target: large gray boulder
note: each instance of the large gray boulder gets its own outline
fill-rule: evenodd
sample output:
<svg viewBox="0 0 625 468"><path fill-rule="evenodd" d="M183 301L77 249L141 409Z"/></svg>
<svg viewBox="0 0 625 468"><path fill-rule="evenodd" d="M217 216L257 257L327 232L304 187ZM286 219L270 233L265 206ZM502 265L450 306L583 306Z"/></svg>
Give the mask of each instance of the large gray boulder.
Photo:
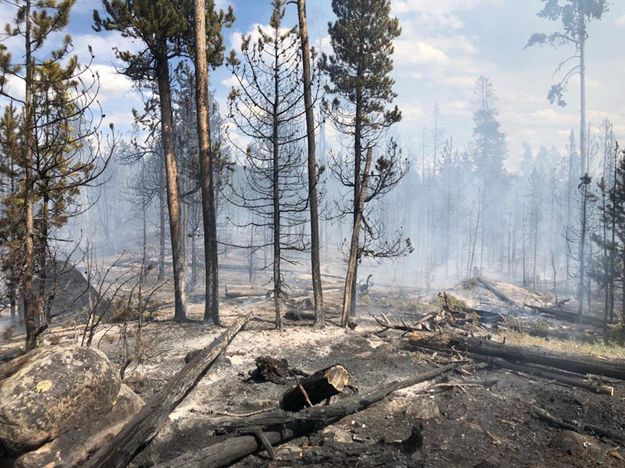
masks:
<svg viewBox="0 0 625 468"><path fill-rule="evenodd" d="M117 400L121 385L118 373L104 354L98 350L82 347L66 347L40 350L34 352L18 371L0 383L0 449L13 456L32 451L57 438L59 434L89 426L111 411Z"/></svg>
<svg viewBox="0 0 625 468"><path fill-rule="evenodd" d="M26 453L18 458L15 463L17 468L61 467L70 467L79 466L88 459L89 455L94 453L119 432L130 419L140 410L145 402L127 386L122 384L120 391L112 408L107 414L100 418L84 421L79 425L61 433L57 438L34 451Z"/></svg>

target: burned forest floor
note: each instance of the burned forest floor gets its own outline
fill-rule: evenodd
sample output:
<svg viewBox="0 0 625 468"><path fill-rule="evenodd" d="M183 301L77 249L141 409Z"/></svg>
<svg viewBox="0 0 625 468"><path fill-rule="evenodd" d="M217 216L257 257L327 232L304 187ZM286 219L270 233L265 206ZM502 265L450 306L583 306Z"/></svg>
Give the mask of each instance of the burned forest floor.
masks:
<svg viewBox="0 0 625 468"><path fill-rule="evenodd" d="M550 379L488 364L488 360L474 361L461 349L453 348L446 352L424 349L411 341L412 325L429 313L434 319L419 328L431 333L441 332L434 316L443 308L465 308L476 312L488 310L500 316L494 323L475 321L455 321L451 331L495 342L534 347L575 355L592 356L604 362L616 362L625 356L623 348L591 339L601 332L591 327L584 328L531 310L549 302L547 297L504 282L493 283L514 303L504 303L475 279L430 295L393 291L379 285L360 298L354 328L339 328L340 278L327 276L325 298L326 328L314 328L311 321L285 319L283 331L275 330L273 301L250 294L233 294L235 280L230 278L230 297L222 300L222 321L226 327L246 311L252 311L252 320L238 333L217 363L170 415L152 442L132 461L131 466L174 466L167 461L205 447L216 421L248 417L276 407L282 394L295 383L254 382L249 378L257 357L264 356L288 360L289 367L310 373L339 363L349 371L351 385L362 395L383 384L411 377L457 360L467 364L439 379L396 391L383 400L320 430L275 447L275 460L262 450L233 464L239 467L317 466L506 467L510 466L557 467L625 466L625 448L615 440L587 430L574 431L556 427L535 416L535 408L544 409L558 419L601 429L625 437L625 382L598 377L599 383L611 386L613 395L601 394ZM135 322L101 324L92 344L105 352L112 362L126 366L123 381L145 401L164 387L168 379L184 366L186 354L210 344L224 329L203 323L203 304L200 297L191 297L187 322L174 323L172 308L166 300L168 291L163 290L161 307L139 332ZM66 322L50 329L43 337L52 346L76 343L81 332L80 326ZM309 307L302 292L290 307L298 313ZM131 362L125 361L127 349L132 349ZM16 347L18 334L7 341ZM348 397L355 389L345 391ZM522 309L527 313L512 313Z"/></svg>

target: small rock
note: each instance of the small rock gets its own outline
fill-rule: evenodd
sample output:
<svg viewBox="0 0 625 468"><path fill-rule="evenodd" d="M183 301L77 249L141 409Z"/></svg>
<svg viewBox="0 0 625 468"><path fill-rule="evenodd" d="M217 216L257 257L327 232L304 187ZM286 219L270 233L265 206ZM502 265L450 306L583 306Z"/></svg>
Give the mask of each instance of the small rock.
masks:
<svg viewBox="0 0 625 468"><path fill-rule="evenodd" d="M376 351L379 352L392 354L398 352L398 346L397 342L385 342L376 348Z"/></svg>
<svg viewBox="0 0 625 468"><path fill-rule="evenodd" d="M134 392L138 394L143 392L147 379L145 372L138 370L136 370L133 372L124 379L124 383L130 387Z"/></svg>
<svg viewBox="0 0 625 468"><path fill-rule="evenodd" d="M574 456L581 457L587 456L589 449L594 443L591 438L587 437L575 432L567 430L563 430L554 437L549 446Z"/></svg>
<svg viewBox="0 0 625 468"><path fill-rule="evenodd" d="M336 443L352 443L352 437L349 432L343 429L337 428L327 428L324 432L324 437Z"/></svg>
<svg viewBox="0 0 625 468"><path fill-rule="evenodd" d="M431 419L436 418L440 416L440 411L437 404L431 399L418 398L412 402L408 405L405 411L406 416L418 419Z"/></svg>

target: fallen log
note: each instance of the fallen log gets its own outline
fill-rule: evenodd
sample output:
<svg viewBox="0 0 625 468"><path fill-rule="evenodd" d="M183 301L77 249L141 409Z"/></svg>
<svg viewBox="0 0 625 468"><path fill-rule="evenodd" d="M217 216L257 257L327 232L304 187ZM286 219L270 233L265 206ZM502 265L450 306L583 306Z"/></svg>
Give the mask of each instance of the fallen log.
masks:
<svg viewBox="0 0 625 468"><path fill-rule="evenodd" d="M499 299L507 304L516 308L522 308L516 302L511 299L485 279L481 277L476 277L477 281L486 289L495 295Z"/></svg>
<svg viewBox="0 0 625 468"><path fill-rule="evenodd" d="M290 413L278 409L274 411L250 417L243 420L235 420L216 427L216 433L233 435L228 439L218 436L208 442L216 442L203 449L192 453L186 453L178 457L158 465L157 468L172 467L218 467L227 466L249 455L265 449L267 445L275 446L335 423L346 416L362 411L371 405L382 400L395 391L432 380L462 365L459 361L403 380L384 385L363 396L358 395L344 399L334 404L309 408L296 413Z"/></svg>
<svg viewBox="0 0 625 468"><path fill-rule="evenodd" d="M312 312L300 311L290 310L284 314L284 318L293 321L315 321L315 314Z"/></svg>
<svg viewBox="0 0 625 468"><path fill-rule="evenodd" d="M540 420L559 428L572 431L583 434L591 434L609 439L621 445L625 443L625 438L621 434L613 432L591 424L574 421L564 421L550 414L548 411L538 407L531 407L531 415Z"/></svg>
<svg viewBox="0 0 625 468"><path fill-rule="evenodd" d="M32 357L33 353L27 353L18 355L10 360L4 362L0 361L0 382L8 378L19 371L29 360Z"/></svg>
<svg viewBox="0 0 625 468"><path fill-rule="evenodd" d="M222 334L171 378L162 390L155 394L131 420L124 426L122 430L93 456L88 461L85 466L91 468L100 467L113 468L121 468L127 466L137 453L155 437L161 426L168 416L197 384L227 347L232 340L250 319L251 312L238 319Z"/></svg>
<svg viewBox="0 0 625 468"><path fill-rule="evenodd" d="M405 332L410 332L422 330L424 325L431 320L438 318L441 314L438 312L430 312L420 317L410 325L406 324L402 317L401 320L401 325L390 322L386 315L382 314L383 320L376 316L372 315L376 321L383 329L380 333L393 329Z"/></svg>
<svg viewBox="0 0 625 468"><path fill-rule="evenodd" d="M298 411L308 406L313 406L325 400L329 400L333 396L340 394L349 383L350 376L348 370L341 365L333 365L297 381L296 385L285 392L281 398L280 407L282 410L293 412Z"/></svg>
<svg viewBox="0 0 625 468"><path fill-rule="evenodd" d="M560 308L549 308L524 304L524 306L543 314L551 316L564 321L577 324L579 323L579 314ZM604 321L598 318L589 316L582 316L582 323L588 325L600 328L604 326Z"/></svg>
<svg viewBox="0 0 625 468"><path fill-rule="evenodd" d="M495 366L509 369L514 371L537 376L542 378L585 389L598 394L603 394L613 396L614 388L610 386L594 382L590 380L584 380L572 375L567 375L555 372L551 370L530 365L525 365L508 361L504 359L494 358L488 358L488 362Z"/></svg>
<svg viewBox="0 0 625 468"><path fill-rule="evenodd" d="M422 332L413 332L409 338L410 342L419 347L439 351L453 349L462 352L467 352L486 357L501 358L513 362L536 364L561 369L579 374L592 374L621 380L625 380L625 361L606 361L586 356L567 355L550 351L542 350L537 347L533 348L500 343L485 339L448 334L438 335Z"/></svg>
<svg viewBox="0 0 625 468"><path fill-rule="evenodd" d="M271 296L271 291L267 290L259 289L250 289L242 288L234 290L228 288L226 284L225 291L225 298L231 299L246 298L253 298L262 297L267 298Z"/></svg>
<svg viewBox="0 0 625 468"><path fill-rule="evenodd" d="M25 354L24 350L20 348L14 348L16 349L12 349L5 351L0 352L0 363L8 362Z"/></svg>
<svg viewBox="0 0 625 468"><path fill-rule="evenodd" d="M469 307L462 308L464 312L476 314L479 318L479 322L490 324L494 324L499 323L505 320L505 317L501 314L497 312L493 312Z"/></svg>

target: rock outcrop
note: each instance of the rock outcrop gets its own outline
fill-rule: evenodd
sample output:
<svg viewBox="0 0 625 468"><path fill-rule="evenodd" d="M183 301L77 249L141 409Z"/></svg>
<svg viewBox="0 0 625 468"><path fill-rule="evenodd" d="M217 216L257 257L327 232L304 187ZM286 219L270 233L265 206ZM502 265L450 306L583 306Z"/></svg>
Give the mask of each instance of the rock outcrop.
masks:
<svg viewBox="0 0 625 468"><path fill-rule="evenodd" d="M101 351L84 347L63 347L31 351L18 370L0 383L0 452L16 461L17 466L73 466L86 458L88 453L99 447L106 438L116 433L142 406L142 400L126 386L121 384L118 371Z"/></svg>

